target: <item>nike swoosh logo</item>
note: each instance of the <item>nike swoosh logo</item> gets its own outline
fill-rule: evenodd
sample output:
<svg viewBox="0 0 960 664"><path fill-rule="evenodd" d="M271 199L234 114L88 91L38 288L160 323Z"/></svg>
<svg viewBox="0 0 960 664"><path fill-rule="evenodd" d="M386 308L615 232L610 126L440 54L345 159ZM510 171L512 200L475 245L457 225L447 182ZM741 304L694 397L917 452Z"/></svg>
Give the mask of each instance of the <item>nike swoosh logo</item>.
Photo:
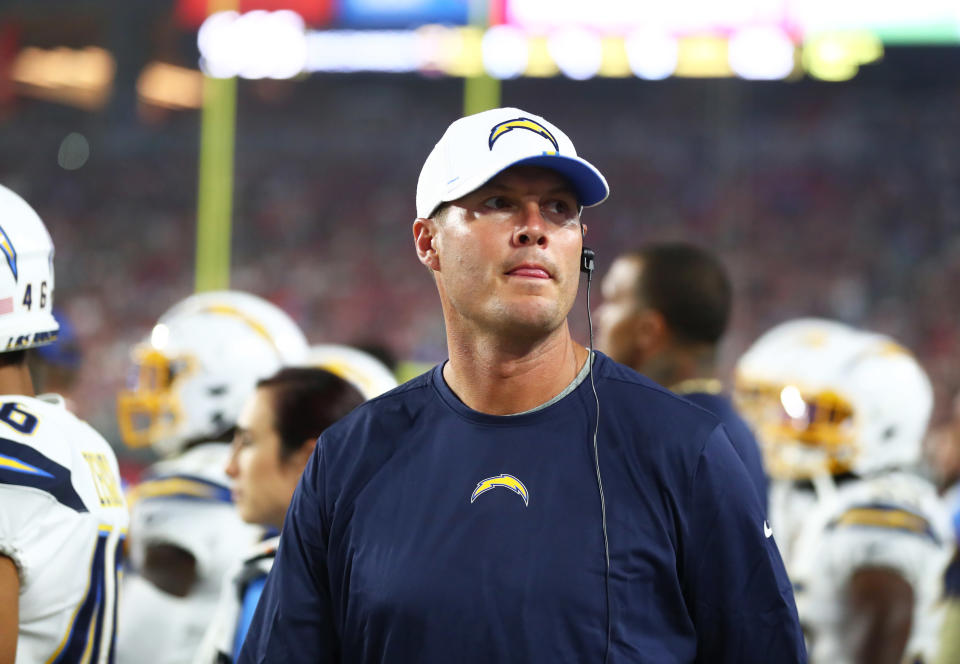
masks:
<svg viewBox="0 0 960 664"><path fill-rule="evenodd" d="M773 532L772 528L768 525L767 521L765 520L763 524L763 527L765 538L769 538L772 536Z"/></svg>

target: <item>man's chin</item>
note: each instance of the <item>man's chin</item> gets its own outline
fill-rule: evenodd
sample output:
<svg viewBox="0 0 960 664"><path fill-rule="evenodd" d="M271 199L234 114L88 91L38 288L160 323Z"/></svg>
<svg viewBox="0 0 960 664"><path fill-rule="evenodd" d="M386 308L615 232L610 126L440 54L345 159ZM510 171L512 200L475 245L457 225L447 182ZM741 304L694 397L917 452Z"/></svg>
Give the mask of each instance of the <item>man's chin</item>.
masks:
<svg viewBox="0 0 960 664"><path fill-rule="evenodd" d="M499 327L507 331L526 337L545 336L553 332L562 325L566 318L566 314L559 311L555 303L522 302L506 306L497 314L496 318L500 323Z"/></svg>

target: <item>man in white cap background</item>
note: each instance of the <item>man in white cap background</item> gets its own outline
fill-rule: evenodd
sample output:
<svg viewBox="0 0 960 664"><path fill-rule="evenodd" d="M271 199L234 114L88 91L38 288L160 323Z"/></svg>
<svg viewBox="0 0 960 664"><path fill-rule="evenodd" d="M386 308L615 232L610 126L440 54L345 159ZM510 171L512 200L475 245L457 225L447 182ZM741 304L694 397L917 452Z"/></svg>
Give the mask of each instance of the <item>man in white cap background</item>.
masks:
<svg viewBox="0 0 960 664"><path fill-rule="evenodd" d="M567 323L584 261L581 209L603 202L609 191L601 172L578 156L566 135L542 117L505 107L454 121L428 157L419 177L413 233L418 259L434 276L445 317L449 361L359 408L322 434L290 505L276 560L240 656L240 662L738 662L805 662L804 647L788 579L748 475L717 420L627 368L573 341Z"/></svg>

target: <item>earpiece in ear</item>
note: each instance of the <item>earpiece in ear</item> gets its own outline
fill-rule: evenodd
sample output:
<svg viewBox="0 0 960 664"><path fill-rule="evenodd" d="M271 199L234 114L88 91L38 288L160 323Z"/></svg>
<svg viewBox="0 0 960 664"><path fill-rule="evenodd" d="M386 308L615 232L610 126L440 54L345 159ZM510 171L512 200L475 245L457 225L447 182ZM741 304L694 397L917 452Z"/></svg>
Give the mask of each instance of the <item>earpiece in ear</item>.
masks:
<svg viewBox="0 0 960 664"><path fill-rule="evenodd" d="M595 268L595 251L587 247L583 247L581 257L580 268L581 272L589 274L592 273Z"/></svg>

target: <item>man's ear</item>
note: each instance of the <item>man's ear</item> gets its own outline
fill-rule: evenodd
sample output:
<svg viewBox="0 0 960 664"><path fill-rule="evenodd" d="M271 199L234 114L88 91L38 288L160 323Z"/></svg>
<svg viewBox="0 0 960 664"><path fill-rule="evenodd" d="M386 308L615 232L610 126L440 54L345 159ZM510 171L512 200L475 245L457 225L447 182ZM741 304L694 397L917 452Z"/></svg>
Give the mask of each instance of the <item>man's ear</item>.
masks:
<svg viewBox="0 0 960 664"><path fill-rule="evenodd" d="M647 357L651 352L657 351L666 345L669 336L669 332L664 317L659 311L647 308L637 313L635 317L634 328L634 338L640 351Z"/></svg>
<svg viewBox="0 0 960 664"><path fill-rule="evenodd" d="M440 267L440 262L435 244L436 238L437 223L435 219L425 218L417 218L413 223L412 229L418 258L422 264L434 271L439 271Z"/></svg>

